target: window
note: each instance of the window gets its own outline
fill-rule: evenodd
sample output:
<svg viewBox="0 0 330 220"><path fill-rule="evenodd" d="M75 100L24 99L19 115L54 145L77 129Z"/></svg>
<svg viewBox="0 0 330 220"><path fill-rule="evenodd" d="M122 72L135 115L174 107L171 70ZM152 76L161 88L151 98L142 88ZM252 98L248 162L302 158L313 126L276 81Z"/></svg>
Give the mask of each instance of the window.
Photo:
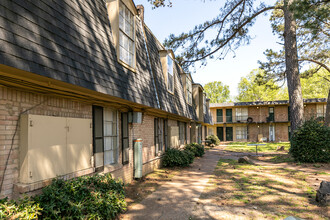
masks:
<svg viewBox="0 0 330 220"><path fill-rule="evenodd" d="M226 122L232 122L232 109L226 109Z"/></svg>
<svg viewBox="0 0 330 220"><path fill-rule="evenodd" d="M135 66L135 47L134 26L134 16L130 10L120 1L119 6L119 56L120 60L121 60L130 66L133 67Z"/></svg>
<svg viewBox="0 0 330 220"><path fill-rule="evenodd" d="M247 139L247 127L236 127L236 139L239 140Z"/></svg>
<svg viewBox="0 0 330 220"><path fill-rule="evenodd" d="M116 164L118 161L118 153L117 132L117 111L110 109L104 109L104 160L104 164Z"/></svg>
<svg viewBox="0 0 330 220"><path fill-rule="evenodd" d="M186 83L187 97L187 101L189 105L192 105L192 82L190 78L189 78L187 74Z"/></svg>
<svg viewBox="0 0 330 220"><path fill-rule="evenodd" d="M268 121L274 121L274 107L269 107L269 116Z"/></svg>
<svg viewBox="0 0 330 220"><path fill-rule="evenodd" d="M206 98L206 96L204 93L203 98L203 113L206 114L207 112Z"/></svg>
<svg viewBox="0 0 330 220"><path fill-rule="evenodd" d="M236 121L247 121L248 115L248 108L236 108Z"/></svg>
<svg viewBox="0 0 330 220"><path fill-rule="evenodd" d="M122 123L122 162L123 164L127 164L129 161L129 132L128 113L126 112L124 113L122 113L121 121Z"/></svg>
<svg viewBox="0 0 330 220"><path fill-rule="evenodd" d="M117 131L118 127L117 120L117 111L110 109L104 108L100 106L93 106L93 148L95 160L95 165L98 169L98 167L102 167L106 164L116 164L118 161L118 150Z"/></svg>
<svg viewBox="0 0 330 220"><path fill-rule="evenodd" d="M217 118L217 122L223 122L223 110L222 109L218 109L216 110Z"/></svg>
<svg viewBox="0 0 330 220"><path fill-rule="evenodd" d="M186 136L186 123L182 122L178 122L179 130L179 137L180 145L181 145L185 144Z"/></svg>
<svg viewBox="0 0 330 220"><path fill-rule="evenodd" d="M168 145L167 140L168 135L167 126L168 123L166 119L159 118L155 118L154 121L154 135L155 149L155 153L157 157L161 151L162 152L165 148L166 151Z"/></svg>
<svg viewBox="0 0 330 220"><path fill-rule="evenodd" d="M316 117L325 117L326 109L326 105L324 104L317 104L317 113Z"/></svg>
<svg viewBox="0 0 330 220"><path fill-rule="evenodd" d="M169 55L167 57L167 87L168 91L172 92L173 94L174 90L174 84L173 67L173 61Z"/></svg>

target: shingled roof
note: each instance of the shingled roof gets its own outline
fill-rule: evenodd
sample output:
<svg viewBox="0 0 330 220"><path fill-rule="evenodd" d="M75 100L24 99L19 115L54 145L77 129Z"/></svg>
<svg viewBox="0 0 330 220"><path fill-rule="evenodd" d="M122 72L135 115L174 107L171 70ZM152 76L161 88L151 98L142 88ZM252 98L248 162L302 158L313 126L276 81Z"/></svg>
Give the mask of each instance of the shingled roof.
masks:
<svg viewBox="0 0 330 220"><path fill-rule="evenodd" d="M210 108L224 107L243 106L248 106L267 105L287 105L289 104L289 100L277 100L275 101L262 101L248 102L244 102L226 103L212 103L210 104ZM303 99L303 102L306 103L318 103L327 102L327 99L325 98L315 98L311 99Z"/></svg>
<svg viewBox="0 0 330 220"><path fill-rule="evenodd" d="M136 47L137 73L132 72L118 64L115 50L111 34L111 26L107 14L105 3L101 0L86 1L72 0L18 0L8 1L0 1L0 63L9 66L68 83L151 107L158 108L149 63L144 61L148 59L144 41L144 36L141 23L137 18L136 33Z"/></svg>
<svg viewBox="0 0 330 220"><path fill-rule="evenodd" d="M174 77L174 94L169 93L167 89L167 85L166 85L162 68L162 64L161 64L159 51L165 49L157 39L146 25L144 25L144 28L146 36L146 40L152 66L152 70L154 75L157 92L159 99L160 105L162 110L175 114L177 114L189 118L195 119L195 114L192 108L189 108L189 106L186 102L180 75L181 69L178 64L174 61L174 69L173 73Z"/></svg>

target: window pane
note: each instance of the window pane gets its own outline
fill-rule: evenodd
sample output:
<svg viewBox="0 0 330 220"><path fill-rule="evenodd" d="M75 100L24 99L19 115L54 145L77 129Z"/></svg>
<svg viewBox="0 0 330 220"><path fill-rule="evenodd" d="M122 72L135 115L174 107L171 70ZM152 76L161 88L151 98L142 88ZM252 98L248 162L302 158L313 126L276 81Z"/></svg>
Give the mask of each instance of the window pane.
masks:
<svg viewBox="0 0 330 220"><path fill-rule="evenodd" d="M114 163L113 160L114 162L113 157L113 152L111 151L105 151L104 154L104 164L112 164Z"/></svg>
<svg viewBox="0 0 330 220"><path fill-rule="evenodd" d="M112 136L116 136L117 134L117 129L116 122L113 122L112 125L112 130L111 134Z"/></svg>
<svg viewBox="0 0 330 220"><path fill-rule="evenodd" d="M104 145L104 149L105 151L112 150L114 147L113 138L111 137L105 137L104 140L105 144Z"/></svg>
<svg viewBox="0 0 330 220"><path fill-rule="evenodd" d="M93 153L98 153L103 152L103 138L98 138L100 139L95 139L95 152Z"/></svg>
<svg viewBox="0 0 330 220"><path fill-rule="evenodd" d="M104 123L104 136L111 136L113 134L112 129L113 131L113 126L112 122L106 121Z"/></svg>
<svg viewBox="0 0 330 220"><path fill-rule="evenodd" d="M119 19L119 28L122 30L124 30L124 19L120 14Z"/></svg>

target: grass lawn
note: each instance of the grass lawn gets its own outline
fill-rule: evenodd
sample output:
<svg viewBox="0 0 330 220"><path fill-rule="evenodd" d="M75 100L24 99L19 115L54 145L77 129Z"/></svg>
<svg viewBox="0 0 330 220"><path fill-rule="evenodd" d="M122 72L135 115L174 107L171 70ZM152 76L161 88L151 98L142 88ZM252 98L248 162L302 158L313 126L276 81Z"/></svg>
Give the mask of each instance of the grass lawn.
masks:
<svg viewBox="0 0 330 220"><path fill-rule="evenodd" d="M289 164L285 166L273 164L272 166L246 165L238 164L236 160L226 159L220 159L215 170L214 176L210 179L210 185L202 194L199 201L203 208L211 218L218 219L283 219L289 216L294 216L306 219L330 219L329 209L326 207L318 207L315 201L316 185L323 179L329 179L329 165L324 164L317 168L312 165L308 165L298 166L294 164ZM310 183L311 177L314 182Z"/></svg>
<svg viewBox="0 0 330 220"><path fill-rule="evenodd" d="M246 146L249 144L255 144L258 142L233 142L227 144L225 150L233 151L238 152L251 152L251 153L256 151L256 147L254 146ZM281 142L279 143L258 143L261 144L267 144L264 146L258 146L258 152L262 152L267 153L272 152L276 152L277 147L280 146L284 146L285 150L288 151L290 147L290 143L288 142Z"/></svg>

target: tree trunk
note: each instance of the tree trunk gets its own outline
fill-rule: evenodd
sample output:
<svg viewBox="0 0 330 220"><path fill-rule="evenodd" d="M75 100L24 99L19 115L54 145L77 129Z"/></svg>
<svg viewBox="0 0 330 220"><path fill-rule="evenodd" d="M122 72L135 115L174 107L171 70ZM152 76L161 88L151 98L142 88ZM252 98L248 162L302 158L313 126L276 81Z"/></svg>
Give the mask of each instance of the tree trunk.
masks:
<svg viewBox="0 0 330 220"><path fill-rule="evenodd" d="M325 120L325 125L329 127L330 127L330 88L329 90L326 109Z"/></svg>
<svg viewBox="0 0 330 220"><path fill-rule="evenodd" d="M297 49L296 32L296 23L293 17L293 13L289 10L289 6L292 4L293 0L284 0L284 13L285 25L284 36L286 67L287 82L289 95L289 99L291 120L291 130L293 131L297 129L301 125L303 121L303 112L304 114L303 101L301 87L299 72L298 59Z"/></svg>

